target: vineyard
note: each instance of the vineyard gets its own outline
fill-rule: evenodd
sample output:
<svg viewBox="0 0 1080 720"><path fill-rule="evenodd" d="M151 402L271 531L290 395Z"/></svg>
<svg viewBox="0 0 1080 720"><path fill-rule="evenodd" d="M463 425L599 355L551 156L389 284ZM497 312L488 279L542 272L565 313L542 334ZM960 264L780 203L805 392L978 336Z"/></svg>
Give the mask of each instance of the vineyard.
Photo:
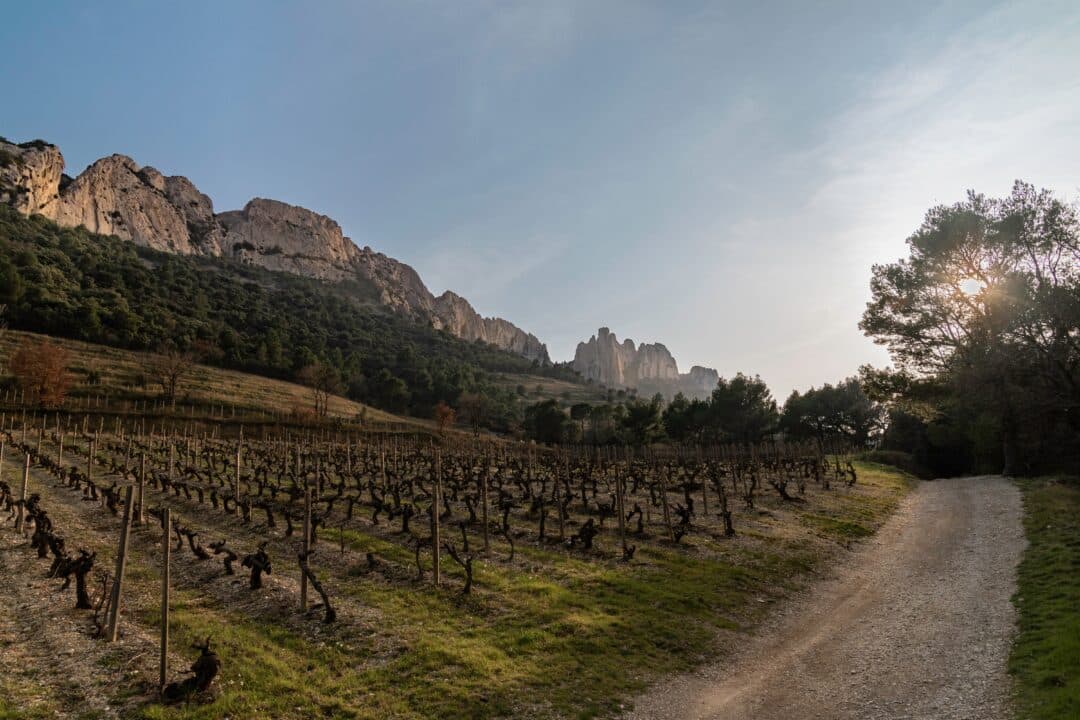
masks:
<svg viewBox="0 0 1080 720"><path fill-rule="evenodd" d="M0 419L0 502L5 602L0 635L9 652L0 671L0 716L16 707L41 717L79 711L90 717L389 717L605 716L619 713L621 700L660 674L690 667L735 642L765 616L769 608L853 540L873 532L907 487L900 474L812 446L574 447L559 450L456 433L382 432L346 425L298 425L233 416L196 419L164 413L88 409L46 413L9 406Z"/></svg>

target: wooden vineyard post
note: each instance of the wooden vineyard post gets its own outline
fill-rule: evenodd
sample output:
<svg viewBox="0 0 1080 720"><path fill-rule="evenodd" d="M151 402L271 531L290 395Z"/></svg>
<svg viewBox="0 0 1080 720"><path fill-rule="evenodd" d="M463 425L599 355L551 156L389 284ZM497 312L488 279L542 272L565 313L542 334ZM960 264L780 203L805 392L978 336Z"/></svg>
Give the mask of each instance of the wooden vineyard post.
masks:
<svg viewBox="0 0 1080 720"><path fill-rule="evenodd" d="M234 513L236 514L240 514L240 488L241 466L241 451L242 437L238 444L236 454L236 471L235 476L234 499L235 504Z"/></svg>
<svg viewBox="0 0 1080 720"><path fill-rule="evenodd" d="M709 474L706 469L702 482L702 491L703 517L708 517L708 498L709 482L708 484ZM699 469L701 465L701 449L699 445L696 450L696 458Z"/></svg>
<svg viewBox="0 0 1080 720"><path fill-rule="evenodd" d="M22 531L24 526L25 512L25 507L27 498L29 470L30 466L30 452L26 453L23 477L21 486L19 508L16 523L16 531Z"/></svg>
<svg viewBox="0 0 1080 720"><path fill-rule="evenodd" d="M559 537L560 543L565 542L565 527L563 511L563 507L560 494L560 480L556 472L554 492L554 502L555 500L558 519Z"/></svg>
<svg viewBox="0 0 1080 720"><path fill-rule="evenodd" d="M61 471L63 467L63 457L64 439L66 432L60 430L59 435L59 440L57 462L57 466Z"/></svg>
<svg viewBox="0 0 1080 720"><path fill-rule="evenodd" d="M2 439L0 439L0 480L2 480L3 474L3 465L5 449L5 441Z"/></svg>
<svg viewBox="0 0 1080 720"><path fill-rule="evenodd" d="M93 458L95 450L95 441L91 438L89 441L87 463L86 476L88 481L92 481L92 472Z"/></svg>
<svg viewBox="0 0 1080 720"><path fill-rule="evenodd" d="M168 473L168 477L170 484L174 477L175 459L175 442L170 442L169 449Z"/></svg>
<svg viewBox="0 0 1080 720"><path fill-rule="evenodd" d="M310 550L311 516L311 506L312 492L309 486L305 490L302 551L306 558ZM306 574L301 573L301 611L306 612L308 608L308 580Z"/></svg>
<svg viewBox="0 0 1080 720"><path fill-rule="evenodd" d="M622 549L625 555L627 549L625 529L624 490L624 481L621 474L616 474L616 510L618 513L618 520L620 539Z"/></svg>
<svg viewBox="0 0 1080 720"><path fill-rule="evenodd" d="M490 459L485 455L483 459L482 484L481 495L482 493L482 514L483 530L484 552L488 553L490 548L489 535L489 529L488 508L489 504L488 497L488 477L490 470Z"/></svg>
<svg viewBox="0 0 1080 720"><path fill-rule="evenodd" d="M129 535L132 517L133 494L133 487L126 487L124 516L116 562L115 576L110 598L109 617L107 628L107 642L115 642L118 637L118 625L120 610L120 603L126 565Z"/></svg>
<svg viewBox="0 0 1080 720"><path fill-rule="evenodd" d="M44 432L44 421L42 425L39 429L36 452L40 457L43 442Z"/></svg>
<svg viewBox="0 0 1080 720"><path fill-rule="evenodd" d="M437 450L435 458L435 478L433 484L433 494L431 523L434 585L438 587L441 582L440 553L440 536L441 472L441 454Z"/></svg>
<svg viewBox="0 0 1080 720"><path fill-rule="evenodd" d="M161 621L159 669L159 692L163 691L167 681L168 662L170 593L171 519L171 509L166 507L163 512L162 559Z"/></svg>
<svg viewBox="0 0 1080 720"><path fill-rule="evenodd" d="M144 450L141 454L140 471L138 482L138 510L137 521L140 526L145 524L144 502L145 490L146 464L146 454Z"/></svg>
<svg viewBox="0 0 1080 720"><path fill-rule="evenodd" d="M675 543L674 530L671 521L669 506L667 495L667 482L666 471L662 471L660 475L661 495L664 520L670 540Z"/></svg>

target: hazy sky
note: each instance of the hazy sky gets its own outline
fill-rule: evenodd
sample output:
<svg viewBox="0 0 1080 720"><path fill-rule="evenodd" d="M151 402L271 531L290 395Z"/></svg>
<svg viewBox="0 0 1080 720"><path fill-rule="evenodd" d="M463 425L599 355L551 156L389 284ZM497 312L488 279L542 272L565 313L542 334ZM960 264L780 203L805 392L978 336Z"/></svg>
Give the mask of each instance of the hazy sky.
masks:
<svg viewBox="0 0 1080 720"><path fill-rule="evenodd" d="M348 236L415 266L435 294L451 287L483 312L508 318L546 341L554 359L570 359L576 343L606 324L621 337L667 343L684 371L694 364L761 374L781 401L792 388L841 379L865 362L884 363L887 357L855 327L867 299L870 264L896 259L929 206L961 199L967 188L1002 195L1018 177L1075 198L1080 194L1080 2L851 2L731 3L538 0L534 2L185 2L24 2L5 5L0 40L5 51L0 134L19 141L40 137L59 144L74 175L99 156L119 151L169 174L185 174L224 211L259 195L298 204L337 218Z"/></svg>

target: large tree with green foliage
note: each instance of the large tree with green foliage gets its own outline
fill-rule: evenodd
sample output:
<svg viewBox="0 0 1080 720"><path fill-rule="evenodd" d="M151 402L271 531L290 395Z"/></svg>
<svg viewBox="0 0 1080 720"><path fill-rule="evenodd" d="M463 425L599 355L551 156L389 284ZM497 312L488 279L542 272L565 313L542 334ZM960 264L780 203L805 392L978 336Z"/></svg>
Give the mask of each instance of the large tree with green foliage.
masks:
<svg viewBox="0 0 1080 720"><path fill-rule="evenodd" d="M948 396L938 409L964 421L974 438L997 436L1001 464L1007 474L1034 463L1047 438L1074 439L1080 398L1080 235L1076 209L1048 192L1018 181L1009 196L998 200L970 192L964 202L930 209L919 229L908 239L909 257L873 268L872 295L860 325L866 334L889 349L898 373L910 382L931 380L948 388Z"/></svg>
<svg viewBox="0 0 1080 720"><path fill-rule="evenodd" d="M525 410L524 417L524 427L527 435L539 442L556 444L572 440L576 436L577 426L560 406L557 400L551 399L528 406Z"/></svg>
<svg viewBox="0 0 1080 720"><path fill-rule="evenodd" d="M752 377L739 373L732 379L721 378L711 397L710 404L712 421L719 431L721 440L742 443L757 443L775 431L779 417L777 405L768 387L758 375Z"/></svg>
<svg viewBox="0 0 1080 720"><path fill-rule="evenodd" d="M881 429L884 418L884 408L867 396L857 378L849 378L836 385L826 384L819 388L812 388L802 394L794 390L785 403L780 418L780 429L789 437L796 439L814 439L822 449L828 440L840 440L858 447L867 447L875 434Z"/></svg>
<svg viewBox="0 0 1080 720"><path fill-rule="evenodd" d="M621 424L626 440L630 443L636 445L646 445L656 442L664 437L664 428L661 417L661 413L663 406L663 397L657 393L649 402L638 400L629 401L625 404L626 412Z"/></svg>

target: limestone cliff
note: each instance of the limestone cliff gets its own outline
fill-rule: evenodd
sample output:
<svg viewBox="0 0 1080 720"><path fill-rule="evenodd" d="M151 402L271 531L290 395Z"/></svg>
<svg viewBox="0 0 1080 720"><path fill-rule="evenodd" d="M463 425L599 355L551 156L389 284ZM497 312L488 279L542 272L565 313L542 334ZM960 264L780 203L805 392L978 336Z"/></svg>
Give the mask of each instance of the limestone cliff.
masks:
<svg viewBox="0 0 1080 720"><path fill-rule="evenodd" d="M702 398L710 394L720 377L715 370L695 366L688 374L680 374L675 359L664 345L659 343L637 345L629 338L620 343L607 327L602 327L589 341L578 344L573 362L571 367L586 379L614 388L637 388L643 395L658 392L670 397L680 391L690 397Z"/></svg>
<svg viewBox="0 0 1080 720"><path fill-rule="evenodd" d="M66 226L83 226L96 233L114 235L158 250L183 254L195 254L203 252L194 245L184 216L165 194L166 179L152 167L140 168L131 158L121 155L112 155L95 162L60 192L60 198L52 217L58 224Z"/></svg>
<svg viewBox="0 0 1080 720"><path fill-rule="evenodd" d="M717 370L700 366L692 366L690 372L679 376L679 390L689 397L705 398L710 396L719 383L720 377Z"/></svg>
<svg viewBox="0 0 1080 720"><path fill-rule="evenodd" d="M437 328L441 328L442 324L434 313L434 298L421 279L418 273L410 266L366 246L360 250L355 266L357 275L372 285L379 294L379 302L397 312L431 324Z"/></svg>
<svg viewBox="0 0 1080 720"><path fill-rule="evenodd" d="M278 201L257 198L248 202L242 210L219 213L217 219L223 227L226 253L245 261L271 270L288 272L324 280L340 281L353 274L352 264L360 252L343 233L338 223L326 216Z"/></svg>
<svg viewBox="0 0 1080 720"><path fill-rule="evenodd" d="M54 217L59 199L59 191L64 163L63 157L56 146L40 141L34 141L17 145L0 140L0 202L10 205L25 214L42 214L50 218Z"/></svg>
<svg viewBox="0 0 1080 720"><path fill-rule="evenodd" d="M214 212L213 204L210 198L198 190L190 180L182 176L170 176L164 178L164 191L167 199L179 212L187 225L191 244L206 254L217 256L228 253L225 237L225 229Z"/></svg>
<svg viewBox="0 0 1080 720"><path fill-rule="evenodd" d="M546 347L539 339L501 318L484 318L463 298L448 290L435 300L435 313L441 321L444 329L459 337L469 340L479 340L506 349L530 359L538 360L544 363L551 362Z"/></svg>
<svg viewBox="0 0 1080 720"><path fill-rule="evenodd" d="M368 247L358 248L332 218L276 200L254 198L243 209L215 214L212 201L183 176L166 176L150 166L141 167L131 158L117 154L96 161L74 180L63 175L64 159L56 146L40 141L15 145L0 138L0 201L26 214L41 214L64 226L83 226L96 233L109 234L165 252L232 257L261 267L349 285L359 300L376 302L413 320L440 328L469 341L480 340L531 359L549 362L546 347L535 337L502 318L482 318L465 299L449 291L436 300L413 268Z"/></svg>

